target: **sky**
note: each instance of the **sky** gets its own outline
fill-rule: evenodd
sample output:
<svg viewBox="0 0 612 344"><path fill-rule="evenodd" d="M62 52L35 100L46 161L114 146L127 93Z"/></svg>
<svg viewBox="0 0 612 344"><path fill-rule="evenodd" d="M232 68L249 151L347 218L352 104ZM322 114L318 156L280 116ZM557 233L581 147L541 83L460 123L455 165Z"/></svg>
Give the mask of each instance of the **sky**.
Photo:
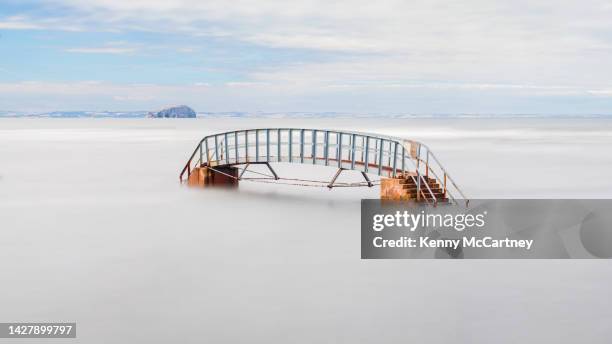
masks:
<svg viewBox="0 0 612 344"><path fill-rule="evenodd" d="M129 0L0 0L0 110L25 111L88 110L154 110L171 104L187 104L199 112L243 111L250 112L313 112L435 114L473 113L478 114L612 114L612 2L596 0L565 1L515 0L414 1L242 0Z"/></svg>

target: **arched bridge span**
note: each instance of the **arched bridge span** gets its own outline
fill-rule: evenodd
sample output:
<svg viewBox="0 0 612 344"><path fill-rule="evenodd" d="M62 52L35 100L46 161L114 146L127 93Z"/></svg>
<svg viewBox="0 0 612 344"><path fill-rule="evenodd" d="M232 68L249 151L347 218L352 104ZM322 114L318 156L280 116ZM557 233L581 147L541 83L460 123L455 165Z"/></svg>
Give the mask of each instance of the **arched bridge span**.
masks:
<svg viewBox="0 0 612 344"><path fill-rule="evenodd" d="M295 128L262 128L231 131L206 136L198 144L180 174L181 182L189 177L194 169L204 167L217 171L221 168L239 165L267 164L275 179L279 179L269 163L281 162L322 165L338 168L338 173L328 186L332 188L335 180L342 170L353 170L362 172L369 187L372 184L366 175L377 175L383 178L404 179L414 185L417 199L422 198L436 203L440 199L446 199L450 202L458 203L461 199L467 203L465 196L431 150L425 145L417 141L376 134L334 130ZM442 197L432 190L432 181L436 182L442 192ZM240 180L241 176L229 176Z"/></svg>

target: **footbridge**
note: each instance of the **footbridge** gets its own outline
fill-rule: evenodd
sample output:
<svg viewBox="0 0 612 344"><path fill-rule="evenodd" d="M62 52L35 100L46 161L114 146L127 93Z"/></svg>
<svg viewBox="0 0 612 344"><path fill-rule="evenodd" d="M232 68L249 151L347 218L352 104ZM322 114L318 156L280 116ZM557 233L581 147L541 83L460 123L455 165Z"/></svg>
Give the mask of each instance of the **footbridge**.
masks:
<svg viewBox="0 0 612 344"><path fill-rule="evenodd" d="M179 177L181 181L193 186L201 186L222 185L237 186L239 181L254 181L309 186L320 186L329 188L363 186L370 187L380 184L382 199L409 199L432 204L445 203L468 205L469 201L431 150L425 145L417 141L375 134L334 130L294 128L264 128L239 130L209 135L200 140L181 172ZM322 165L337 168L336 175L328 181L280 177L273 168L273 163L288 163ZM360 171L364 181L349 183L340 183L337 179L344 170ZM265 165L269 173L263 173L249 170L250 165ZM247 176L255 173L256 177Z"/></svg>

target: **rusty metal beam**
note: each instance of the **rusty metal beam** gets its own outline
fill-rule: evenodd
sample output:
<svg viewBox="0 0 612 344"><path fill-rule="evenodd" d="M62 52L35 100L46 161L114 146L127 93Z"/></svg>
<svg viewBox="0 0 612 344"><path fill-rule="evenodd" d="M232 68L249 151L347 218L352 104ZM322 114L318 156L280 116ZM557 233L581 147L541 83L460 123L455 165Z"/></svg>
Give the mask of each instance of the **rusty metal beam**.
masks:
<svg viewBox="0 0 612 344"><path fill-rule="evenodd" d="M365 172L361 172L362 175L367 182L368 183L368 187L370 187L374 186L374 185L369 178Z"/></svg>
<svg viewBox="0 0 612 344"><path fill-rule="evenodd" d="M250 165L250 163L247 163L244 168L241 172L239 176L238 175L238 180L242 179L243 174L245 173Z"/></svg>
<svg viewBox="0 0 612 344"><path fill-rule="evenodd" d="M277 174L274 170L269 163L266 162L265 164L273 175L275 180L278 180L279 178Z"/></svg>
<svg viewBox="0 0 612 344"><path fill-rule="evenodd" d="M328 183L328 188L331 190L334 186L334 184L337 179L340 175L344 168L339 168L336 173L335 175L329 184Z"/></svg>

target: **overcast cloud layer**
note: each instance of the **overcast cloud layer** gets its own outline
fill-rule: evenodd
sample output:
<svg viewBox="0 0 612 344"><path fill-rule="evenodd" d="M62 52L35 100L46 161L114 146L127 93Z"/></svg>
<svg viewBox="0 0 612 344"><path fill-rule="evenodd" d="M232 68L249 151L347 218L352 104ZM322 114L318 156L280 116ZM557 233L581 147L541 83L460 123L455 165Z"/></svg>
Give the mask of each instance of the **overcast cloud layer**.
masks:
<svg viewBox="0 0 612 344"><path fill-rule="evenodd" d="M10 2L0 5L0 47L4 56L0 63L0 109L27 110L86 109L149 109L169 103L188 103L200 111L327 111L417 113L612 113L612 5L605 1L333 1L192 1L59 0L39 2Z"/></svg>

